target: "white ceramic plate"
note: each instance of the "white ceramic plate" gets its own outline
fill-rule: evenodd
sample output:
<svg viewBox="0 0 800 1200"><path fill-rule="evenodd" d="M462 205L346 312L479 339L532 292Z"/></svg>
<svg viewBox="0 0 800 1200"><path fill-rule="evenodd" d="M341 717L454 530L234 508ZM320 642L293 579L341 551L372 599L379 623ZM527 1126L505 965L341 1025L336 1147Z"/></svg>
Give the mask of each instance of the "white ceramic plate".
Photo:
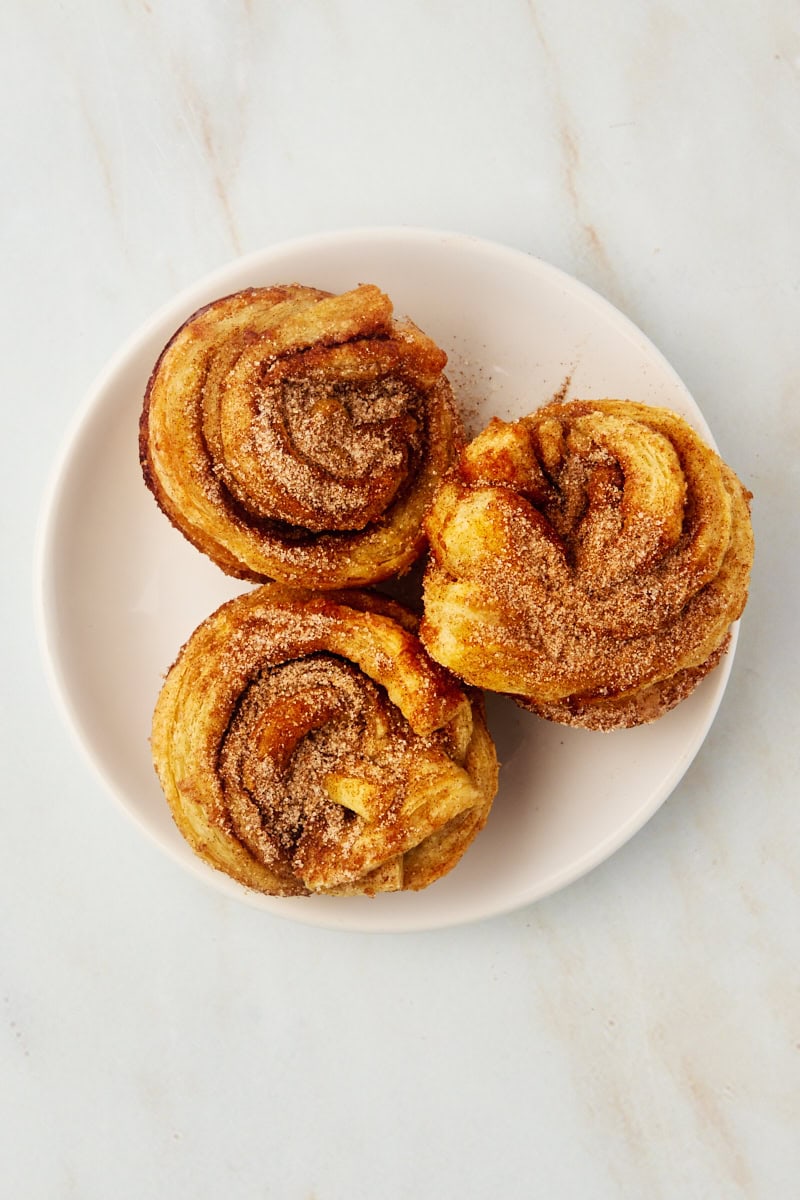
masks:
<svg viewBox="0 0 800 1200"><path fill-rule="evenodd" d="M66 446L47 500L39 546L41 631L53 682L76 735L110 790L144 830L169 854L223 892L278 915L306 923L351 930L404 931L445 927L510 911L565 886L602 861L640 829L678 783L708 732L729 676L733 650L687 701L652 726L607 735L573 730L543 722L498 697L490 699L490 721L502 764L500 790L488 825L453 872L424 892L367 898L273 898L254 895L197 859L175 829L151 765L148 741L151 713L164 673L189 633L215 607L247 586L227 578L173 530L142 483L137 456L137 424L147 377L163 345L186 317L204 303L245 286L296 281L339 292L362 282L375 282L391 295L398 313L409 315L448 352L450 379L475 432L493 415L512 418L535 409L568 384L568 396L632 398L677 409L710 441L710 432L685 386L645 336L606 301L557 269L518 251L461 235L402 228L351 231L301 239L239 259L185 291L154 316L116 355L91 392Z"/></svg>

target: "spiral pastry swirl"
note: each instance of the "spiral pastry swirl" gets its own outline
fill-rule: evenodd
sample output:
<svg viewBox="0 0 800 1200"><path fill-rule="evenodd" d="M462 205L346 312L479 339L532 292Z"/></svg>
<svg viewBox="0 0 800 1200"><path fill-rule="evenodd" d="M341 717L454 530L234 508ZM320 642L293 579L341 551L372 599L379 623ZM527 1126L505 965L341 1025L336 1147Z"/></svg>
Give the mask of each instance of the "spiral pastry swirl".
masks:
<svg viewBox="0 0 800 1200"><path fill-rule="evenodd" d="M413 324L393 321L391 300L369 284L339 296L299 285L248 289L212 303L189 318L164 349L148 383L140 425L140 456L145 480L165 513L187 538L231 575L256 580L272 579L324 589L373 583L406 570L425 547L422 516L463 440L444 371L447 356Z"/></svg>
<svg viewBox="0 0 800 1200"><path fill-rule="evenodd" d="M431 655L473 685L513 694L521 704L549 719L600 730L651 722L687 696L724 653L731 624L744 610L753 552L748 493L728 467L676 413L626 400L575 401L551 404L512 424L495 419L462 453L459 475L441 489L427 521L432 557L425 579L425 614L420 634Z"/></svg>
<svg viewBox="0 0 800 1200"><path fill-rule="evenodd" d="M416 618L403 607L377 594L355 591L320 593L270 583L223 605L193 633L169 672L155 708L151 742L155 766L178 828L200 857L248 887L271 895L363 894L425 887L453 867L486 821L497 784L497 762L478 696L467 694L446 671L430 660L414 633Z"/></svg>

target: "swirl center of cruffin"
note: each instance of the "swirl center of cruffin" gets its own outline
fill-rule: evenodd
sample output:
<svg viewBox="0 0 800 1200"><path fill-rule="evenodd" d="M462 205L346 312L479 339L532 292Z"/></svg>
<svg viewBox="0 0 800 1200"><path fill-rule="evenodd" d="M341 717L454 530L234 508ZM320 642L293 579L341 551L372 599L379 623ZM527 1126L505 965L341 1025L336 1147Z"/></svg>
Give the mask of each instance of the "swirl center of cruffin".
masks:
<svg viewBox="0 0 800 1200"><path fill-rule="evenodd" d="M220 753L220 770L231 818L239 836L268 862L284 856L293 859L295 868L302 868L305 846L310 840L338 846L345 854L364 820L376 820L401 803L412 744L416 739L400 713L387 703L385 693L351 664L327 653L264 670L247 688L227 730Z"/></svg>

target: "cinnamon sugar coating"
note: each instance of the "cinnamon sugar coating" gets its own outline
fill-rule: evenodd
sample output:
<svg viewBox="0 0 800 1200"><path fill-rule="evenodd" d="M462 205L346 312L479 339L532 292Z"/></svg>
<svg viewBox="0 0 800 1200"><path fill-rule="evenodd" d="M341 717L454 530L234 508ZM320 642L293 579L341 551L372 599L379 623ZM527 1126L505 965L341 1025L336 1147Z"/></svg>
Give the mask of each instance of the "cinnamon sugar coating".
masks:
<svg viewBox="0 0 800 1200"><path fill-rule="evenodd" d="M140 458L145 480L163 511L186 537L230 575L255 580L273 579L320 588L363 585L403 572L421 554L425 541L421 518L463 441L444 370L446 355L412 323L393 320L391 300L376 287L367 284L339 296L297 284L247 289L206 306L185 322L162 352L148 384L140 424Z"/></svg>
<svg viewBox="0 0 800 1200"><path fill-rule="evenodd" d="M687 696L722 656L731 625L744 609L753 554L748 494L732 471L679 416L668 410L620 400L576 401L551 404L513 424L495 420L463 451L457 476L443 485L426 521L432 557L425 579L425 614L420 634L431 655L471 684L514 695L522 705L551 720L597 729L627 727L654 720Z"/></svg>
<svg viewBox="0 0 800 1200"><path fill-rule="evenodd" d="M159 778L179 829L200 857L250 888L273 895L327 894L348 895L423 888L452 868L485 823L497 786L497 764L479 696L467 691L427 655L415 634L416 617L386 597L359 591L317 593L271 583L224 604L192 634L166 678L153 718L152 751Z"/></svg>

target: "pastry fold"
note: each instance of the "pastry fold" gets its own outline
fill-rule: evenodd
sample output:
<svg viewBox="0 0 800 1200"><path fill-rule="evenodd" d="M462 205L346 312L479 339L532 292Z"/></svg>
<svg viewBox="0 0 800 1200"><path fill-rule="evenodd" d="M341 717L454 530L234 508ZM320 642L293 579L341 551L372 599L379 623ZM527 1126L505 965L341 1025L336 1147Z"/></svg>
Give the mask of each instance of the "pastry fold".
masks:
<svg viewBox="0 0 800 1200"><path fill-rule="evenodd" d="M427 519L432 558L425 577L425 613L420 635L430 654L470 684L513 695L524 706L551 720L596 729L627 727L651 721L685 698L723 655L731 624L744 609L754 549L747 491L718 455L674 412L633 402L611 400L556 402L512 424L495 419L462 453L458 475L442 487Z"/></svg>
<svg viewBox="0 0 800 1200"><path fill-rule="evenodd" d="M375 286L364 285L339 296L301 285L247 289L209 304L189 318L165 347L150 377L140 421L140 458L146 483L173 524L229 575L259 581L270 579L322 589L365 585L406 571L424 549L423 515L464 440L444 370L447 355L411 322L394 321L391 300Z"/></svg>
<svg viewBox="0 0 800 1200"><path fill-rule="evenodd" d="M270 583L220 606L191 636L167 676L154 712L151 743L155 766L179 830L202 859L252 889L273 895L360 894L423 888L452 868L486 821L497 786L497 762L479 696L466 690L429 658L415 634L416 617L384 596L355 590L322 594Z"/></svg>

